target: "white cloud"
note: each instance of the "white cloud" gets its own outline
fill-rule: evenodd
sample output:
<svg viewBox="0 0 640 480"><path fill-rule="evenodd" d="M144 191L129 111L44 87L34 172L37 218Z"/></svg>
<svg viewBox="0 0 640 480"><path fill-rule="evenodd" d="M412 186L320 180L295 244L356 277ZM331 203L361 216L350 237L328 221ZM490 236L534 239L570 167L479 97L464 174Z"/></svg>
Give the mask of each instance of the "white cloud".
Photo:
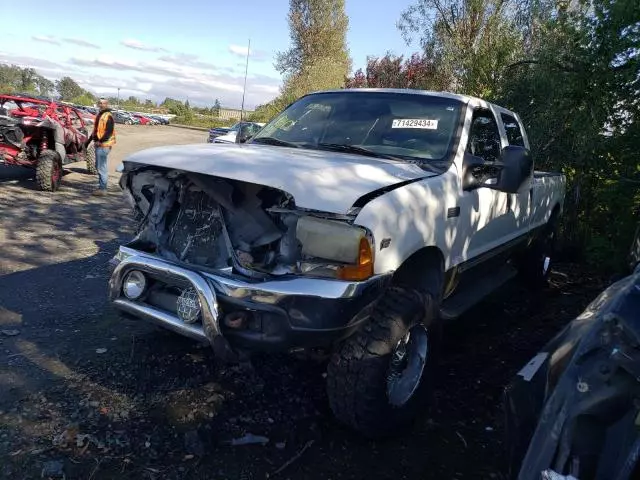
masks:
<svg viewBox="0 0 640 480"><path fill-rule="evenodd" d="M32 36L32 39L39 42L51 43L52 44L58 45L61 43L55 37L47 35L36 35Z"/></svg>
<svg viewBox="0 0 640 480"><path fill-rule="evenodd" d="M157 60L143 61L119 56L105 55L74 57L62 62L55 62L40 58L18 55L0 50L0 63L14 64L24 67L32 67L45 76L53 80L69 75L83 87L98 95L116 96L117 88L121 89L120 96L125 98L131 95L160 102L167 97L177 98L183 100L188 98L192 105L211 105L218 97L224 106L237 108L241 105L244 77L244 69L240 72L227 67L217 67L213 64L201 61L198 56L183 54L161 57ZM254 75L250 73L247 82L245 105L250 108L268 101L275 97L279 92L280 79L264 75Z"/></svg>
<svg viewBox="0 0 640 480"><path fill-rule="evenodd" d="M233 44L230 44L228 48L229 52L233 53L235 55L239 56L243 56L243 57L247 55L248 47L249 46L241 46Z"/></svg>
<svg viewBox="0 0 640 480"><path fill-rule="evenodd" d="M234 55L241 57L246 57L248 52L249 48L248 46L244 46L233 44L228 45L228 51ZM260 50L256 50L252 48L249 52L250 59L258 61L266 60L268 56L267 52Z"/></svg>
<svg viewBox="0 0 640 480"><path fill-rule="evenodd" d="M60 38L49 35L33 35L32 39L39 42L50 43L50 44L59 45L62 43L75 44L73 45L89 48L98 49L102 48L98 45L82 39L74 38Z"/></svg>
<svg viewBox="0 0 640 480"><path fill-rule="evenodd" d="M82 39L72 38L62 38L62 41L68 43L73 44L79 46L96 49L102 48L98 45Z"/></svg>
<svg viewBox="0 0 640 480"><path fill-rule="evenodd" d="M159 61L166 62L181 67L190 67L208 70L213 70L218 72L235 73L239 72L239 70L233 67L229 67L219 66L214 63L200 60L198 55L176 52L171 54L163 55L157 58Z"/></svg>
<svg viewBox="0 0 640 480"><path fill-rule="evenodd" d="M129 48L141 51L154 52L166 52L167 50L161 47L149 45L135 39L126 39L122 41L121 40L121 44L128 48Z"/></svg>

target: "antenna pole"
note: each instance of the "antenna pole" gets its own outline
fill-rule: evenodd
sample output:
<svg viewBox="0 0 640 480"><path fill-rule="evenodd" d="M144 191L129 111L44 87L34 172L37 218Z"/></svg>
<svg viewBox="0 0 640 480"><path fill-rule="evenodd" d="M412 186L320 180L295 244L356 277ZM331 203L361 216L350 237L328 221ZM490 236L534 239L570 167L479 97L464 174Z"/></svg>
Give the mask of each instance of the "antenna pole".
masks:
<svg viewBox="0 0 640 480"><path fill-rule="evenodd" d="M242 100L240 121L243 121L244 117L244 107L246 88L248 69L251 42L249 38L247 53L245 73L244 84Z"/></svg>

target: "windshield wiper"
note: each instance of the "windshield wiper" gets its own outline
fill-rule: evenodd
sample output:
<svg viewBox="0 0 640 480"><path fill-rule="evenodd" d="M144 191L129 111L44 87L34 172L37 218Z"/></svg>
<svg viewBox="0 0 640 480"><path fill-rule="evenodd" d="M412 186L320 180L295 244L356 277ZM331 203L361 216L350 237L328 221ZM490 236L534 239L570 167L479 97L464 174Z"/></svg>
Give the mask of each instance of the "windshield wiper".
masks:
<svg viewBox="0 0 640 480"><path fill-rule="evenodd" d="M390 155L380 153L361 147L353 145L345 144L323 143L318 143L317 147L326 149L331 150L362 155L367 156L380 158L394 160L403 160L397 157Z"/></svg>
<svg viewBox="0 0 640 480"><path fill-rule="evenodd" d="M258 137L251 140L251 143L260 143L269 145L289 147L296 148L300 146L294 143L288 142L272 137Z"/></svg>

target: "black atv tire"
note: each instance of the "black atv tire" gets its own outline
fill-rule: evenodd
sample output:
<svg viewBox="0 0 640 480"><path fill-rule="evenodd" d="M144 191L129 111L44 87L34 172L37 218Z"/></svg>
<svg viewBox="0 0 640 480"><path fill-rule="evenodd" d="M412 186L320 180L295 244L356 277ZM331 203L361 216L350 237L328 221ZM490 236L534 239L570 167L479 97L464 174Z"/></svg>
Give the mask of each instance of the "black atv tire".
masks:
<svg viewBox="0 0 640 480"><path fill-rule="evenodd" d="M516 263L521 280L527 287L533 290L539 290L543 289L547 286L552 267L556 244L558 225L558 211L553 211L548 221L542 228L538 236L530 247L518 258Z"/></svg>
<svg viewBox="0 0 640 480"><path fill-rule="evenodd" d="M38 161L36 169L36 181L40 190L44 191L55 192L59 187L62 176L62 162L58 153L52 150L44 150L38 158Z"/></svg>
<svg viewBox="0 0 640 480"><path fill-rule="evenodd" d="M84 151L84 156L87 170L89 174L93 175L97 175L98 171L96 163L96 154L94 145L89 145Z"/></svg>
<svg viewBox="0 0 640 480"><path fill-rule="evenodd" d="M435 368L439 335L438 309L432 295L401 287L391 287L375 306L369 318L363 327L343 343L332 357L328 366L327 379L327 390L330 406L337 419L366 437L377 438L392 434L410 424L420 412L424 410L433 385L433 375ZM421 324L426 328L428 349L420 380L401 405L392 405L390 390L392 361L398 345L412 328L421 328Z"/></svg>

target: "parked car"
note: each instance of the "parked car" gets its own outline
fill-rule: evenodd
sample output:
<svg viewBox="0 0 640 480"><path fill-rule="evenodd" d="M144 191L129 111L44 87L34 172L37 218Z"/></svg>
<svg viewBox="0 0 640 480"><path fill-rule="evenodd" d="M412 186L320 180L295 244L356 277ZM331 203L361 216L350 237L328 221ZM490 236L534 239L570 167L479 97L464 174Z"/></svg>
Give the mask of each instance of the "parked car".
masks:
<svg viewBox="0 0 640 480"><path fill-rule="evenodd" d="M211 143L236 143L236 138L241 128L246 127L246 133L248 137L252 137L265 125L264 123L250 122L240 122L232 127L228 133L215 137Z"/></svg>
<svg viewBox="0 0 640 480"><path fill-rule="evenodd" d="M66 164L81 161L85 161L90 171L95 171L95 151L93 147L85 148L84 144L89 135L83 116L76 109L66 105L34 97L9 95L0 95L0 164L21 166L34 169L36 181L39 188L46 191L57 191L62 177L62 167Z"/></svg>
<svg viewBox="0 0 640 480"><path fill-rule="evenodd" d="M219 127L211 128L208 133L207 143L212 143L214 139L220 136L227 134L234 127L239 124L235 124L234 126L230 127Z"/></svg>
<svg viewBox="0 0 640 480"><path fill-rule="evenodd" d="M136 238L118 250L109 286L110 302L123 313L152 322L188 337L211 344L216 355L226 359L242 352L321 348L332 352L327 374L327 390L331 407L338 420L366 436L387 435L414 421L431 389L442 321L455 318L518 274L534 289L544 285L550 270L556 228L564 203L565 179L561 174L535 172L526 132L517 114L477 98L460 95L409 90L346 89L309 94L296 101L246 143L160 147L135 153L124 160L120 184L140 221Z"/></svg>
<svg viewBox="0 0 640 480"><path fill-rule="evenodd" d="M158 115L146 115L150 118L159 124L164 125L170 124L168 119Z"/></svg>
<svg viewBox="0 0 640 480"><path fill-rule="evenodd" d="M146 125L150 124L150 120L144 116L137 114L131 114L131 117L137 119L140 124L142 125Z"/></svg>
<svg viewBox="0 0 640 480"><path fill-rule="evenodd" d="M123 124L130 125L134 124L134 121L131 116L121 111L113 111L112 113L114 120L115 123L119 124Z"/></svg>

